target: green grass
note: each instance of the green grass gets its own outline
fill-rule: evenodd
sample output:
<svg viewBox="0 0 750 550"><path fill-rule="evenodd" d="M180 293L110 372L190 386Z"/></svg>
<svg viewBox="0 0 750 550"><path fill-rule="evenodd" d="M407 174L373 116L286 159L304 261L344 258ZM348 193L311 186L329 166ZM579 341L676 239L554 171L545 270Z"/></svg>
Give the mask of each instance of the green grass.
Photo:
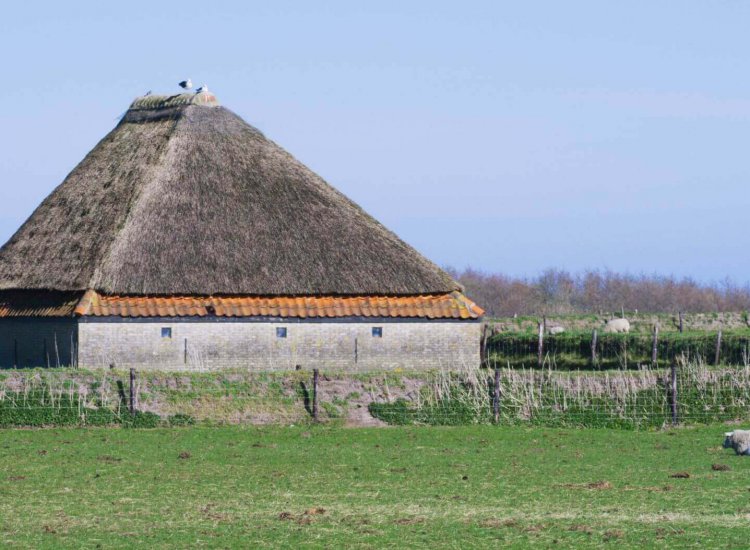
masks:
<svg viewBox="0 0 750 550"><path fill-rule="evenodd" d="M105 428L37 430L0 430L0 546L14 548L108 548L293 547L402 548L406 547L489 548L505 545L520 547L742 547L750 534L748 495L750 460L720 448L724 425L661 431L588 430L482 426L427 428L348 429L327 427L199 428L140 430ZM686 480L669 477L680 470L691 474ZM729 466L729 471L711 470L717 462Z"/></svg>
<svg viewBox="0 0 750 550"><path fill-rule="evenodd" d="M599 333L597 340L597 364L591 364L592 331L576 331L572 330L561 334L545 336L543 349L545 366L551 365L555 368L572 370L579 369L604 369L633 368L651 364L653 335L639 333L619 334ZM693 331L684 333L660 333L657 348L657 362L667 366L672 360L682 357L695 360L699 359L711 365L715 359L717 332ZM488 340L488 350L490 361L503 365L536 367L538 359L538 333L505 332L494 335ZM720 350L720 365L746 366L750 355L750 330L725 330L722 334Z"/></svg>

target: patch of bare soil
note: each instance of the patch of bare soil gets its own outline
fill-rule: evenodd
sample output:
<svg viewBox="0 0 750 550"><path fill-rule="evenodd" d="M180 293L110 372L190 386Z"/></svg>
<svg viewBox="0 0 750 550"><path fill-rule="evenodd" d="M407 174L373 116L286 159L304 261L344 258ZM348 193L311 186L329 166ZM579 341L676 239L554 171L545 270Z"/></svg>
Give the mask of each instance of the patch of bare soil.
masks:
<svg viewBox="0 0 750 550"><path fill-rule="evenodd" d="M486 519L479 522L479 526L485 528L502 528L515 527L518 525L518 521L514 519Z"/></svg>
<svg viewBox="0 0 750 550"><path fill-rule="evenodd" d="M714 471L730 471L731 469L728 465L722 464L712 464L711 469Z"/></svg>
<svg viewBox="0 0 750 550"><path fill-rule="evenodd" d="M220 521L218 522L228 521L231 517L227 514L215 511L216 504L210 503L200 508L201 514L206 518L213 521Z"/></svg>
<svg viewBox="0 0 750 550"><path fill-rule="evenodd" d="M669 476L670 478L683 479L687 479L691 477L690 473L685 471L679 471L681 472L676 472L672 474Z"/></svg>
<svg viewBox="0 0 750 550"><path fill-rule="evenodd" d="M605 532L603 537L605 541L617 540L624 537L624 531L617 529L612 529Z"/></svg>
<svg viewBox="0 0 750 550"><path fill-rule="evenodd" d="M320 507L315 507L307 510L301 514L296 515L287 511L281 512L278 516L278 520L289 521L293 521L300 525L308 525L312 523L312 516L317 516L325 514L326 510Z"/></svg>
<svg viewBox="0 0 750 550"><path fill-rule="evenodd" d="M398 525L414 525L424 523L426 520L422 517L410 517L408 518L400 518L395 520L394 523Z"/></svg>
<svg viewBox="0 0 750 550"><path fill-rule="evenodd" d="M623 489L627 491L635 491L658 492L668 492L673 490L673 486L669 485L658 487L651 486L641 487L624 487Z"/></svg>
<svg viewBox="0 0 750 550"><path fill-rule="evenodd" d="M685 530L681 528L676 528L672 527L668 529L659 527L655 530L656 538L658 539L662 539L669 535L681 535L685 533Z"/></svg>
<svg viewBox="0 0 750 550"><path fill-rule="evenodd" d="M603 480L587 483L581 483L577 484L569 483L558 485L565 488L574 489L602 490L610 489L614 488L609 481Z"/></svg>
<svg viewBox="0 0 750 550"><path fill-rule="evenodd" d="M390 385L377 380L367 383L357 380L344 378L328 379L323 380L319 387L319 398L326 402L346 402L346 425L354 427L382 427L388 425L384 422L371 416L369 410L370 402L389 402L401 398L408 400L414 400L424 384L424 380L402 377L400 381L401 385Z"/></svg>

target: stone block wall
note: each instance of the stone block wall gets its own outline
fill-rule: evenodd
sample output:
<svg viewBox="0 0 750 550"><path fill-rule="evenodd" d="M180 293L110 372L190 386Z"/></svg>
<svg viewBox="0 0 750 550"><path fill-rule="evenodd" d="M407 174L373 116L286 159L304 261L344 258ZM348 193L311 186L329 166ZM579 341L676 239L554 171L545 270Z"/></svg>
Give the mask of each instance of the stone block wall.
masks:
<svg viewBox="0 0 750 550"><path fill-rule="evenodd" d="M372 320L352 322L306 321L284 322L221 320L150 319L136 320L107 320L85 319L79 325L79 363L82 368L101 368L106 367L172 370L207 370L225 368L246 368L256 370L287 370L299 365L304 368L360 370L448 368L479 363L480 323L473 321L414 321ZM373 328L382 328L382 337L373 336ZM277 328L286 330L286 337L277 336Z"/></svg>

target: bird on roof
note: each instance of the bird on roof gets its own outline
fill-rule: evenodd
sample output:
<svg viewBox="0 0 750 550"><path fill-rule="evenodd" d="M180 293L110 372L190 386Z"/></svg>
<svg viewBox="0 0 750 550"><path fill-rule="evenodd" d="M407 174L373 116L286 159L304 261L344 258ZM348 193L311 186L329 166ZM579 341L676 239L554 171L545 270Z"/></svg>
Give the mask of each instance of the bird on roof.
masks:
<svg viewBox="0 0 750 550"><path fill-rule="evenodd" d="M209 91L208 86L204 84L196 90L196 93L208 92Z"/></svg>
<svg viewBox="0 0 750 550"><path fill-rule="evenodd" d="M188 90L192 88L193 86L191 79L187 78L189 79L179 82L179 86L184 89Z"/></svg>

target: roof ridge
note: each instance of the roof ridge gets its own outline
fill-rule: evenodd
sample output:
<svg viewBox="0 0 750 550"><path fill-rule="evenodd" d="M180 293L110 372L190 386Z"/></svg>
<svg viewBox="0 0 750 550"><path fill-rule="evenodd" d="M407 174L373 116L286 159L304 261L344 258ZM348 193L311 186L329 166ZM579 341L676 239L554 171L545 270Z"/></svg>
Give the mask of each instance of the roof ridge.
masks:
<svg viewBox="0 0 750 550"><path fill-rule="evenodd" d="M210 106L208 107L219 106L219 103L215 95L209 92L200 92L196 93L183 93L171 95L147 95L136 98L131 104L128 111L143 110L154 110L191 105Z"/></svg>

